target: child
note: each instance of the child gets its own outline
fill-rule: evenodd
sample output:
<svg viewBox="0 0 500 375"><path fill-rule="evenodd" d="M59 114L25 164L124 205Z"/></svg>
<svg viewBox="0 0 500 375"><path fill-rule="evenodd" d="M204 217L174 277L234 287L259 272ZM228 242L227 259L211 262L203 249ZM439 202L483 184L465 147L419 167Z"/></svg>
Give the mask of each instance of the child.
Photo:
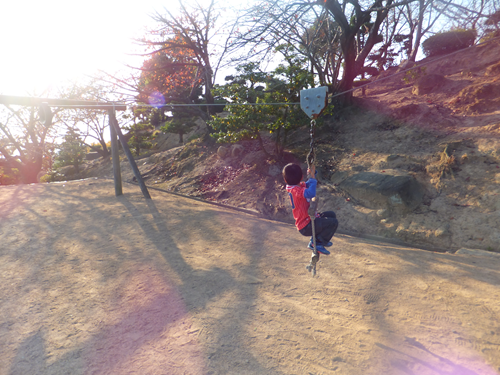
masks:
<svg viewBox="0 0 500 375"><path fill-rule="evenodd" d="M316 197L316 190L317 180L312 177L305 182L301 182L303 176L301 167L297 164L289 163L283 169L283 177L287 185L286 189L290 197L295 224L299 232L305 236L312 236L312 225L308 212L311 198ZM327 255L331 253L325 248L333 245L330 241L338 227L338 223L334 211L329 211L317 214L314 223L316 241L316 248L319 253ZM315 176L315 168L314 165L307 171L310 176ZM313 239L312 237L307 247L314 251Z"/></svg>

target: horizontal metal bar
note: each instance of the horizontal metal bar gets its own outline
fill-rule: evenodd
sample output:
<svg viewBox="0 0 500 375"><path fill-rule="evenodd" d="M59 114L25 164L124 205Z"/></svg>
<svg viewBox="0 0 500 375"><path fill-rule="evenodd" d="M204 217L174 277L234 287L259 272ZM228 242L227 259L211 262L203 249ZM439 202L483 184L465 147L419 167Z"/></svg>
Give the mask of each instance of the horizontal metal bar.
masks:
<svg viewBox="0 0 500 375"><path fill-rule="evenodd" d="M42 103L48 103L49 106L53 107L62 106L70 108L102 109L108 109L112 108L123 111L127 109L126 105L122 103L116 103L92 101L81 100L63 99L28 97L5 95L0 95L0 104L11 105L34 106L38 106Z"/></svg>

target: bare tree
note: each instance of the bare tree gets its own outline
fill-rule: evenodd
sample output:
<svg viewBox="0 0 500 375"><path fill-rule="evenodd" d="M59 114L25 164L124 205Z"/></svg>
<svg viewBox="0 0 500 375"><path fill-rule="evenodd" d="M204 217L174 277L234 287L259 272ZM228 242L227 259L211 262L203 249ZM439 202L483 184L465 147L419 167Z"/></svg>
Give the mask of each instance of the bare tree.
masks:
<svg viewBox="0 0 500 375"><path fill-rule="evenodd" d="M83 109L59 108L55 113L54 117L57 122L64 127L66 131L77 128L80 139L82 143L93 151L97 152L103 157L109 156L110 152L106 144L106 134L109 124L109 120L107 116L107 111L94 109ZM73 83L59 90L58 97L67 99L84 100L104 102L115 102L123 100L123 95L118 95L114 92L115 88L109 83L103 84L101 79L97 78L92 78L85 82Z"/></svg>
<svg viewBox="0 0 500 375"><path fill-rule="evenodd" d="M492 0L435 0L432 7L442 12L452 26L456 28L472 29L476 30L479 38L487 32L487 23L490 16L499 10L499 6L498 1Z"/></svg>
<svg viewBox="0 0 500 375"><path fill-rule="evenodd" d="M332 85L332 91L347 92L343 99L349 103L352 94L353 80L362 72L367 57L375 45L383 40L379 33L381 25L388 15L389 10L395 7L401 6L415 0L399 2L392 0L375 0L371 3L361 2L357 0L344 1L334 0L315 1L311 0L292 1L274 0L259 3L247 13L245 26L249 29L240 36L241 43L253 43L255 53L267 53L269 48L279 43L278 39L287 40L283 33L288 33L299 25L299 20L309 21L312 25L322 12L322 8L333 19L337 32L331 42L340 45L341 60L336 63L342 66L342 77L338 85ZM283 31L279 34L275 30Z"/></svg>
<svg viewBox="0 0 500 375"><path fill-rule="evenodd" d="M281 51L280 45L288 45L287 50L292 50L299 56L305 57L309 62L311 71L317 78L321 86L335 83L338 75L341 57L341 52L339 43L340 31L339 27L324 9L306 4L299 5L295 3L275 1L271 5L266 2L252 8L247 12L239 29L247 28L247 30L238 32L232 47L246 52L239 58L232 61L244 62L258 57L264 60L275 60L275 52Z"/></svg>
<svg viewBox="0 0 500 375"><path fill-rule="evenodd" d="M153 31L149 37L138 41L153 51L147 54L152 55L162 52L167 55L179 54L179 50L189 53L189 58L182 61L170 62L166 59L163 66L153 67L157 70L172 68L172 64L196 67L195 73L192 79L193 90L199 86L199 82L203 85L206 104L214 104L212 90L217 72L221 67L229 46L229 38L220 37L224 35L223 26L218 24L221 10L217 8L215 0L211 0L208 5L203 6L196 2L193 6L189 6L184 2L179 0L179 16L165 8L163 13L157 12L151 17L160 24L157 29ZM213 60L216 56L215 64Z"/></svg>
<svg viewBox="0 0 500 375"><path fill-rule="evenodd" d="M33 107L29 108L24 107L14 108L12 106L6 105L1 113L0 124L0 154L3 158L2 164L11 169L14 168L19 170L20 179L22 183L32 183L37 182L37 175L42 169L44 157L47 157L48 150L47 145L52 142L55 135L55 127L51 124L42 124L37 117L37 109Z"/></svg>
<svg viewBox="0 0 500 375"><path fill-rule="evenodd" d="M407 38L405 49L408 61L415 62L421 43L423 36L433 30L439 20L445 19L444 13L449 5L439 8L435 7L435 0L419 0L416 2L406 4L402 9L402 13L406 21L405 25L406 33L405 37Z"/></svg>

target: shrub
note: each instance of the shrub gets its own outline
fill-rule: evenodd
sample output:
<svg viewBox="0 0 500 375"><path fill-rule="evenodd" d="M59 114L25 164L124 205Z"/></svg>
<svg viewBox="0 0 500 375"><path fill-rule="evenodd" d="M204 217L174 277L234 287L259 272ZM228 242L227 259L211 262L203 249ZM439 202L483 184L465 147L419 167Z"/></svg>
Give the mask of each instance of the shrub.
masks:
<svg viewBox="0 0 500 375"><path fill-rule="evenodd" d="M409 84L414 82L416 81L425 75L426 75L426 68L425 66L423 67L418 67L405 72L405 74L403 78L402 79L405 84Z"/></svg>
<svg viewBox="0 0 500 375"><path fill-rule="evenodd" d="M40 182L43 183L47 183L55 181L54 175L49 173L50 174L46 174L40 177Z"/></svg>
<svg viewBox="0 0 500 375"><path fill-rule="evenodd" d="M0 167L0 185L10 185L18 183L19 179L19 170L16 168L9 169L8 167L5 171L3 167Z"/></svg>
<svg viewBox="0 0 500 375"><path fill-rule="evenodd" d="M438 33L425 40L422 44L424 54L429 57L447 54L455 51L469 47L473 45L476 37L476 30L453 30L448 32Z"/></svg>

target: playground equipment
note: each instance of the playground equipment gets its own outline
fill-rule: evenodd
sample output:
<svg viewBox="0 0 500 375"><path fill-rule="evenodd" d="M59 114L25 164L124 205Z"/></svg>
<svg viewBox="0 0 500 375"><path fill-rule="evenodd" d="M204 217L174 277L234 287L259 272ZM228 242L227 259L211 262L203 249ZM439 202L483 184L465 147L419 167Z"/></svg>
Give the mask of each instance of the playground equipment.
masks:
<svg viewBox="0 0 500 375"><path fill-rule="evenodd" d="M310 129L310 150L307 156L307 164L309 170L315 163L315 152L314 135L316 120L327 105L327 86L321 86L321 87L303 90L300 93L300 104L303 111L311 118ZM314 250L309 265L305 266L314 278L316 274L316 265L319 260L319 254L316 247L315 222L314 223L318 205L318 197L313 197L311 201L310 207L308 212L311 219L312 229L313 246Z"/></svg>
<svg viewBox="0 0 500 375"><path fill-rule="evenodd" d="M116 111L123 111L127 109L126 105L120 103L102 102L81 100L59 99L0 95L0 104L39 107L38 119L44 126L48 127L52 125L52 121L53 115L51 107L55 107L65 109L80 109L107 110L109 118L113 167L115 187L115 196L123 195L119 158L117 137L119 139L123 149L131 166L143 194L146 199L152 199L145 184L135 161L116 119Z"/></svg>

